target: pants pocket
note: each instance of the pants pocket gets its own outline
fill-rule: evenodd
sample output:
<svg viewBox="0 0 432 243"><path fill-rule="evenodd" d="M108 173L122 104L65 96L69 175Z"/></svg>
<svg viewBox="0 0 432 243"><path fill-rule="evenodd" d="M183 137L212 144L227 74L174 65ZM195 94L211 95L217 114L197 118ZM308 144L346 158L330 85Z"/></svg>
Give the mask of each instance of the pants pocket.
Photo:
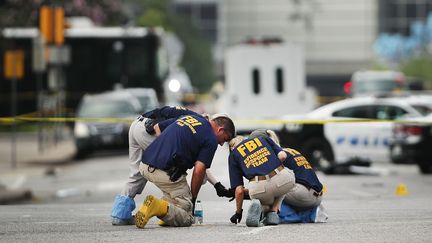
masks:
<svg viewBox="0 0 432 243"><path fill-rule="evenodd" d="M250 196L251 196L266 192L265 183L255 182L251 182L249 188L249 192Z"/></svg>
<svg viewBox="0 0 432 243"><path fill-rule="evenodd" d="M291 183L293 187L295 180L295 179L292 172L287 170L288 169L283 169L279 174L274 177L276 186L279 187L286 185L290 183Z"/></svg>

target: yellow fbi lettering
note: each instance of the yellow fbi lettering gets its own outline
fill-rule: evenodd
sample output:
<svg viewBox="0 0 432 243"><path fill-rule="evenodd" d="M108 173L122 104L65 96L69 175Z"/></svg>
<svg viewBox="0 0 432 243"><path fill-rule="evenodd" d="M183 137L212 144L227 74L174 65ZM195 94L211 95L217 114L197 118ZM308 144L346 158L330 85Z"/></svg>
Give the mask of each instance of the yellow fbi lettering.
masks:
<svg viewBox="0 0 432 243"><path fill-rule="evenodd" d="M292 155L292 156L301 155L301 153L294 149L290 148L288 148L284 149L284 150Z"/></svg>
<svg viewBox="0 0 432 243"><path fill-rule="evenodd" d="M289 153L293 156L297 156L293 158L296 162L297 166L304 166L305 169L312 169L312 167L309 162L308 162L304 156L301 156L301 153L294 149L288 148L287 148L283 150Z"/></svg>
<svg viewBox="0 0 432 243"><path fill-rule="evenodd" d="M251 166L256 167L265 163L268 161L268 156L270 155L270 151L266 148L268 147L263 147L263 145L259 139L255 137L255 139L248 141L243 144L242 144L237 147L237 150L243 158L244 157L246 156L246 150L251 154L246 157L243 161L248 169Z"/></svg>
<svg viewBox="0 0 432 243"><path fill-rule="evenodd" d="M312 167L309 162L308 162L304 156L299 156L294 158L296 162L297 166L304 166L305 169L312 169Z"/></svg>
<svg viewBox="0 0 432 243"><path fill-rule="evenodd" d="M202 123L198 121L198 120L191 116L185 116L185 117L178 119L176 123L180 126L185 126L185 125L189 127L193 134L194 133L195 135L196 131L194 127L197 126L202 125Z"/></svg>
<svg viewBox="0 0 432 243"><path fill-rule="evenodd" d="M242 155L242 157L246 156L245 150L247 149L250 153L252 152L259 147L262 146L261 140L260 142L258 138L253 139L245 143L240 145L237 147L237 151Z"/></svg>
<svg viewBox="0 0 432 243"><path fill-rule="evenodd" d="M267 147L262 147L262 148L258 150L246 157L246 159L242 162L244 162L246 167L248 168L251 166L256 167L261 165L267 162L268 160L268 156L271 154Z"/></svg>

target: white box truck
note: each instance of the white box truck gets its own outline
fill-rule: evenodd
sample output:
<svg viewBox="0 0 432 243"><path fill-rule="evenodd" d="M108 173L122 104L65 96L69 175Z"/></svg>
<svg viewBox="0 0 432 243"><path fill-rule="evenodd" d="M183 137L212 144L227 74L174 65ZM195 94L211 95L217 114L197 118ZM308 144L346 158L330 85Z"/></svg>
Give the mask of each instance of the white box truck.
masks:
<svg viewBox="0 0 432 243"><path fill-rule="evenodd" d="M236 125L238 132L250 131L256 128L282 129L282 123L280 126L274 123L266 123L254 122L254 120L271 119L279 119L282 115L291 114L303 114L310 111L316 107L316 95L314 90L306 87L305 74L305 62L303 49L299 46L289 43L272 43L270 44L242 44L229 48L226 53L225 64L225 73L226 81L224 94L222 97L222 111L228 114L238 121Z"/></svg>

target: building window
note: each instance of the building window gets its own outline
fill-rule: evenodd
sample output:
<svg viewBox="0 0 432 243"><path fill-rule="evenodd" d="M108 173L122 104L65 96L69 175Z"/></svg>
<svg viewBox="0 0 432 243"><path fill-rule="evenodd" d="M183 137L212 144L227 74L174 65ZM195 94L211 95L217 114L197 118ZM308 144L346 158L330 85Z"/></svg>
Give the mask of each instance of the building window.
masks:
<svg viewBox="0 0 432 243"><path fill-rule="evenodd" d="M260 92L260 74L258 69L256 68L255 67L252 71L252 86L254 94L259 94Z"/></svg>
<svg viewBox="0 0 432 243"><path fill-rule="evenodd" d="M283 93L284 91L284 76L283 69L280 67L279 66L276 70L276 89L278 93Z"/></svg>
<svg viewBox="0 0 432 243"><path fill-rule="evenodd" d="M425 21L429 13L432 12L432 1L428 0L418 0L414 1L410 0L379 0L379 32L394 33L392 34L398 33L406 36L410 35L410 25L415 21Z"/></svg>
<svg viewBox="0 0 432 243"><path fill-rule="evenodd" d="M217 39L217 22L218 18L217 5L216 3L190 3L178 2L174 4L174 8L175 13L183 16L187 18L194 24L204 37L211 41L212 43L216 43Z"/></svg>

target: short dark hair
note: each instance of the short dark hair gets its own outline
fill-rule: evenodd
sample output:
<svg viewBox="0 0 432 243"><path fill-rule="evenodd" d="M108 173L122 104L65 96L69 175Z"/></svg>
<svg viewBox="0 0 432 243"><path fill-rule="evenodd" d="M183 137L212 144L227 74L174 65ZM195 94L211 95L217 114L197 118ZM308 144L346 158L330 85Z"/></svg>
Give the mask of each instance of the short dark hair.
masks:
<svg viewBox="0 0 432 243"><path fill-rule="evenodd" d="M219 126L223 127L224 130L230 135L230 139L234 138L236 136L235 127L233 122L228 116L224 115L219 115L217 116L212 118L212 120L216 122Z"/></svg>

